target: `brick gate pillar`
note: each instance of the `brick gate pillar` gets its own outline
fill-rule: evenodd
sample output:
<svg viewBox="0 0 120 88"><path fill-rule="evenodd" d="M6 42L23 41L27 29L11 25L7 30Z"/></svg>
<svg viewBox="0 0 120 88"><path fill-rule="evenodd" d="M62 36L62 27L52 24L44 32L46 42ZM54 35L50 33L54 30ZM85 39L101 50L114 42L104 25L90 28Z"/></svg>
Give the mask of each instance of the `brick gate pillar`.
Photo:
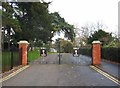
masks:
<svg viewBox="0 0 120 88"><path fill-rule="evenodd" d="M93 41L92 44L92 64L95 65L100 65L101 63L101 45L100 41Z"/></svg>
<svg viewBox="0 0 120 88"><path fill-rule="evenodd" d="M18 41L19 47L19 49L22 48L22 65L27 65L27 52L28 44L30 44L26 41L20 41L19 43Z"/></svg>

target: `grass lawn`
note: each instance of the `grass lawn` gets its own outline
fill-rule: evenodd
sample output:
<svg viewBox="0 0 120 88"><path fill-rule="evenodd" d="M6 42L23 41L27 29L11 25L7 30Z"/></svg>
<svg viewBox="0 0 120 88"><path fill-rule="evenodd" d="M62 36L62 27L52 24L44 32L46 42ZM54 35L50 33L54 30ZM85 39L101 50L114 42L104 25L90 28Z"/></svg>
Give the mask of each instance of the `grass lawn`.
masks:
<svg viewBox="0 0 120 88"><path fill-rule="evenodd" d="M56 54L58 52L48 52L48 56L50 54Z"/></svg>
<svg viewBox="0 0 120 88"><path fill-rule="evenodd" d="M29 51L28 54L28 61L31 62L39 58L40 56L40 51L39 50L35 50L33 51Z"/></svg>
<svg viewBox="0 0 120 88"><path fill-rule="evenodd" d="M40 56L40 51L39 50L35 50L33 51L29 51L28 54L28 61L31 62L39 58ZM47 52L49 56L49 54L54 54L54 52Z"/></svg>

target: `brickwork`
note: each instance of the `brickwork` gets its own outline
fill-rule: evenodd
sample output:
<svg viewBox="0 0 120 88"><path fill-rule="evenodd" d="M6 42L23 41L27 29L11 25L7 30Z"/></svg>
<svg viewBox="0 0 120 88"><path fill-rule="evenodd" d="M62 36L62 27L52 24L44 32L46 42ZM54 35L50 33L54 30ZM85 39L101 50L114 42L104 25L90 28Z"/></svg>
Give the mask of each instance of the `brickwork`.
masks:
<svg viewBox="0 0 120 88"><path fill-rule="evenodd" d="M92 64L95 65L100 65L101 63L101 46L99 41L93 41L92 45L93 43L92 48Z"/></svg>
<svg viewBox="0 0 120 88"><path fill-rule="evenodd" d="M28 54L27 49L29 43L26 41L21 41L17 44L19 44L19 48L22 48L22 65L27 65L27 52Z"/></svg>

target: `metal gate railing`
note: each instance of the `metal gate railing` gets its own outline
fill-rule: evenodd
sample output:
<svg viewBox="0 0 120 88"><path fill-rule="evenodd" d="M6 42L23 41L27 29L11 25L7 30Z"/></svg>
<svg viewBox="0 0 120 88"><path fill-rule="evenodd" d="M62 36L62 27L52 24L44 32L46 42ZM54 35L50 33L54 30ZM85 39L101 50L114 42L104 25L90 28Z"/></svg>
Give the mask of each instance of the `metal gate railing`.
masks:
<svg viewBox="0 0 120 88"><path fill-rule="evenodd" d="M14 68L12 67L15 67L21 65L22 61L22 47L21 49L17 49L19 48L13 45L9 48L11 49L6 50L2 50L2 72L8 71L12 69Z"/></svg>
<svg viewBox="0 0 120 88"><path fill-rule="evenodd" d="M20 48L19 51L19 65L23 64L22 63L22 48Z"/></svg>

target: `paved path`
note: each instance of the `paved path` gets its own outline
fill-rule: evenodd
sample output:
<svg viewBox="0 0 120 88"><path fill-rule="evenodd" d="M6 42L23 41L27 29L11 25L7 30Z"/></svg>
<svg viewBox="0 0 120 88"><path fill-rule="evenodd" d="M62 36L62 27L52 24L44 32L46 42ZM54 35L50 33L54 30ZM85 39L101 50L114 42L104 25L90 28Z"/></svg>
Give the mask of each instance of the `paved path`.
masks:
<svg viewBox="0 0 120 88"><path fill-rule="evenodd" d="M120 79L120 64L110 62L102 60L100 67L99 65L98 67L103 70L118 78Z"/></svg>
<svg viewBox="0 0 120 88"><path fill-rule="evenodd" d="M3 82L3 86L117 86L117 84L116 84L107 78L97 72L91 68L90 67L89 65L91 64L91 59L87 57L81 55L80 57L72 57L72 55L70 54L62 54L61 65L58 65L58 58L57 54L51 54L44 58L48 61L48 64L41 64L41 59L36 60L36 61L30 64L30 67L18 74L12 78L8 80ZM53 62L55 63L52 63Z"/></svg>

